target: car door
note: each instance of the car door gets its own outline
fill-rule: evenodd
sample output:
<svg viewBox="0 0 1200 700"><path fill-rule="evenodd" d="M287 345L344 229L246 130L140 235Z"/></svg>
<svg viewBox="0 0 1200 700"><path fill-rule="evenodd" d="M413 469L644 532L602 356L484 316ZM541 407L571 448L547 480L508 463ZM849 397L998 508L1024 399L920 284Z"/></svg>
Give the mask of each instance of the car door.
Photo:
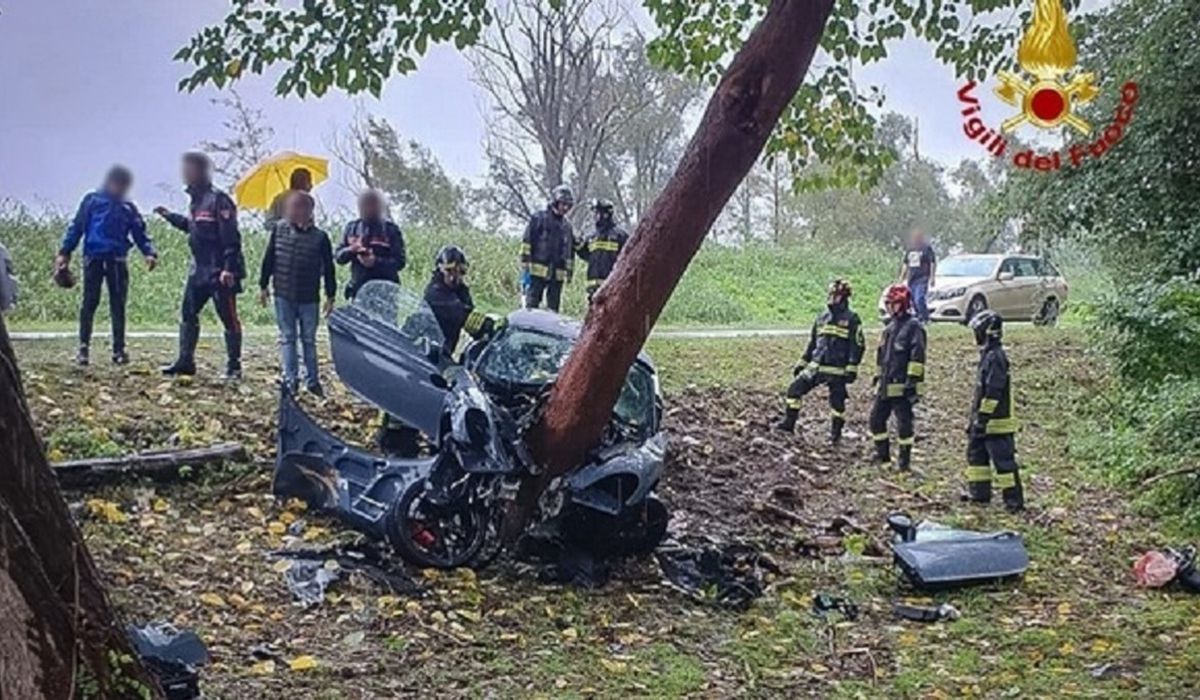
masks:
<svg viewBox="0 0 1200 700"><path fill-rule="evenodd" d="M431 310L416 296L391 282L376 280L364 285L351 305L340 307L331 314L328 324L333 361L339 377L354 393L398 419L434 438L439 434L442 411L448 389L442 370L440 330Z"/></svg>
<svg viewBox="0 0 1200 700"><path fill-rule="evenodd" d="M998 313L1004 318L1011 318L1019 303L1019 284L1016 277L1017 267L1015 258L1006 258L1001 263L997 271L996 283L992 291L988 296L989 307Z"/></svg>
<svg viewBox="0 0 1200 700"><path fill-rule="evenodd" d="M1047 287L1040 264L1040 260L1036 258L1027 257L1015 259L1015 265L1016 269L1015 286L1016 295L1014 301L1017 305L1012 314L1013 320L1031 320L1037 316L1047 295Z"/></svg>

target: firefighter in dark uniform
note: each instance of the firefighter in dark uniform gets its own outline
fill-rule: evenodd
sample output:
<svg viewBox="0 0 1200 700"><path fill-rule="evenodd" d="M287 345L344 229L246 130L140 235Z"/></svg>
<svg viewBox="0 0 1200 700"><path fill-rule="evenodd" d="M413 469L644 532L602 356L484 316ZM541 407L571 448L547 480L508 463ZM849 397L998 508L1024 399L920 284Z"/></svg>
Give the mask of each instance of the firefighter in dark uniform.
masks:
<svg viewBox="0 0 1200 700"><path fill-rule="evenodd" d="M898 469L907 470L911 467L911 458L914 441L914 407L923 392L925 372L926 334L920 322L912 315L909 289L903 285L893 285L887 291L884 303L890 319L882 334L876 353L875 399L869 418L869 424L875 447L875 461L890 464L891 458L888 419L892 414L896 415L899 450Z"/></svg>
<svg viewBox="0 0 1200 700"><path fill-rule="evenodd" d="M528 285L526 291L526 307L536 309L541 305L544 295L547 308L556 312L560 310L562 288L572 275L574 260L574 239L571 223L566 217L574 205L574 195L569 186L560 185L553 190L551 200L547 208L532 215L524 233L520 258L523 270L528 273Z"/></svg>
<svg viewBox="0 0 1200 700"><path fill-rule="evenodd" d="M865 350L865 341L859 316L849 309L849 300L852 294L851 284L839 278L830 284L827 299L827 309L819 315L813 325L809 342L800 364L794 370L795 379L787 390L785 418L776 426L779 430L790 433L794 431L802 398L813 389L821 385L828 386L831 422L830 427L830 441L835 444L840 442L844 426L848 384L856 380L860 362Z"/></svg>
<svg viewBox="0 0 1200 700"><path fill-rule="evenodd" d="M1002 319L995 311L986 310L975 315L969 323L981 352L968 429L967 463L968 501L990 503L993 485L1000 487L1005 508L1014 512L1024 509L1023 490L1019 476L1014 437L1019 424L1015 415L1008 360L1002 344Z"/></svg>
<svg viewBox="0 0 1200 700"><path fill-rule="evenodd" d="M462 249L454 245L446 245L438 252L432 276L424 291L423 299L433 313L443 337L442 356L446 361L453 361L453 353L463 332L476 339L489 339L505 327L507 320L476 311L465 277L469 268L467 257ZM381 412L377 443L383 452L404 457L415 457L418 452L418 431Z"/></svg>
<svg viewBox="0 0 1200 700"><path fill-rule="evenodd" d="M246 272L237 220L236 206L229 196L211 185L211 162L204 154L192 152L183 156L183 176L190 199L189 216L173 213L160 206L154 210L174 227L187 233L192 258L182 303L178 358L163 369L165 375L195 375L194 355L200 332L199 314L210 298L224 327L227 358L225 379L236 379L241 377L242 329L237 310L236 299Z"/></svg>
<svg viewBox="0 0 1200 700"><path fill-rule="evenodd" d="M591 235L579 241L576 246L576 252L580 258L587 262L587 294L590 303L593 296L613 270L623 248L629 237L627 232L614 223L614 203L605 199L598 199L593 202L592 211L594 215L595 229Z"/></svg>

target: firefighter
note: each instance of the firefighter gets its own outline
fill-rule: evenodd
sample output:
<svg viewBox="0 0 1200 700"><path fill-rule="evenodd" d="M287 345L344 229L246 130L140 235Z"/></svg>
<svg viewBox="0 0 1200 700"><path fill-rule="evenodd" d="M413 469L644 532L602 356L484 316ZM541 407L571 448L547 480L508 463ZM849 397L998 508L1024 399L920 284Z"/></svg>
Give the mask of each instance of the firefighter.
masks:
<svg viewBox="0 0 1200 700"><path fill-rule="evenodd" d="M614 223L614 203L605 199L596 199L593 203L591 209L594 215L595 229L591 235L577 242L576 251L579 257L588 263L587 272L587 292L589 303L606 278L610 275L629 236L627 232Z"/></svg>
<svg viewBox="0 0 1200 700"><path fill-rule="evenodd" d="M562 287L571 277L574 261L574 239L571 223L566 217L574 205L574 193L568 185L558 185L553 191L547 208L532 215L524 233L520 259L523 271L527 273L526 306L531 309L537 309L541 304L544 296L548 308L556 313L560 310Z"/></svg>
<svg viewBox="0 0 1200 700"><path fill-rule="evenodd" d="M809 342L801 363L794 370L795 379L788 388L785 418L775 427L790 434L794 430L803 396L818 386L827 384L831 418L830 441L834 444L839 444L845 423L845 410L848 385L856 380L860 362L865 350L865 341L859 316L848 308L852 292L851 285L846 280L838 279L831 283L828 290L827 309L819 315L813 325Z"/></svg>
<svg viewBox="0 0 1200 700"><path fill-rule="evenodd" d="M433 313L443 337L442 358L452 362L454 352L463 331L475 339L489 339L505 327L507 320L476 311L465 277L470 266L464 251L456 245L447 245L440 249L435 259L435 268L424 292L424 300ZM417 431L385 413L381 413L379 430L375 438L382 452L403 457L415 457L419 452Z"/></svg>
<svg viewBox="0 0 1200 700"><path fill-rule="evenodd" d="M476 310L465 277L470 266L464 251L456 245L447 245L440 249L435 260L435 268L431 279L425 288L424 299L434 313L445 340L444 353L449 357L464 331L474 339L489 338L503 328L505 321L501 318L485 314Z"/></svg>
<svg viewBox="0 0 1200 700"><path fill-rule="evenodd" d="M188 216L170 212L164 207L157 207L154 211L174 227L187 233L192 258L183 296L177 360L161 370L168 376L196 374L194 355L200 332L199 313L211 298L224 328L227 360L224 378L231 380L241 377L242 329L238 314L236 300L246 273L235 204L228 195L214 187L211 181L211 163L204 153L188 152L182 158L183 177L190 199L190 212Z"/></svg>
<svg viewBox="0 0 1200 700"><path fill-rule="evenodd" d="M1013 513L1024 509L1023 491L1016 459L1015 438L1018 422L1015 415L1008 360L1002 344L1002 319L995 311L986 310L976 315L969 323L981 352L968 429L967 463L968 501L990 503L993 485L999 486L1005 507Z"/></svg>
<svg viewBox="0 0 1200 700"><path fill-rule="evenodd" d="M892 414L896 415L899 450L898 469L910 470L914 436L914 407L923 392L925 369L926 335L921 323L912 315L910 291L905 285L893 285L886 291L885 304L890 319L882 334L876 353L875 399L869 418L869 424L875 447L875 460L880 463L890 463L891 459L888 419Z"/></svg>

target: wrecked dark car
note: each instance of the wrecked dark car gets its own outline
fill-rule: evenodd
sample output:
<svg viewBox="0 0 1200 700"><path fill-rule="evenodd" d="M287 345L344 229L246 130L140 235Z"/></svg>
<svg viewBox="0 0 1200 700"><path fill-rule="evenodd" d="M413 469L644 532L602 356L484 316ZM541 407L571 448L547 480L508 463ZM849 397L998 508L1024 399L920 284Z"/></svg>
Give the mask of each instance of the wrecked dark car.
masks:
<svg viewBox="0 0 1200 700"><path fill-rule="evenodd" d="M506 326L488 341L476 341L464 349L461 364L451 361L433 311L412 293L390 282L372 281L363 287L352 304L338 309L328 319L333 359L338 376L356 395L423 435L429 447L425 455L402 456L356 447L325 430L304 412L286 386L281 388L275 494L303 499L312 508L334 514L355 529L390 543L404 559L423 567L482 566L500 550L502 518L524 479L539 472L523 438L540 417L550 388L579 335L581 325L550 312L520 310L509 315ZM668 514L654 493L664 466L665 437L660 431L662 405L654 365L641 354L630 370L603 440L576 469L551 483L542 496L530 532L607 552L649 552L664 538Z"/></svg>

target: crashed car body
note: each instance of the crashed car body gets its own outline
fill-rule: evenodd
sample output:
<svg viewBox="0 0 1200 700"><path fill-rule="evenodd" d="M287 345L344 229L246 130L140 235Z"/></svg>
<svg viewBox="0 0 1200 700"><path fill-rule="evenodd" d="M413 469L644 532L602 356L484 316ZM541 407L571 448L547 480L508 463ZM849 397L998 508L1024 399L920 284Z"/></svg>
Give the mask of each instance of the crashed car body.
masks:
<svg viewBox="0 0 1200 700"><path fill-rule="evenodd" d="M500 520L523 480L539 472L525 444L525 435L539 420L550 387L578 338L580 324L546 311L517 311L510 315L506 326L489 340L472 342L463 352L463 364L451 362L433 312L415 295L390 282L374 281L364 285L351 305L337 309L328 321L336 373L355 394L426 436L431 453L417 458L381 454L345 443L306 414L286 387L281 388L275 494L303 499L313 508L329 512L368 535L389 541L404 558L423 566L449 567L484 564L500 547ZM664 467L665 437L660 430L662 407L654 365L641 354L631 368L603 440L580 466L552 483L540 500L535 528L597 549L651 550L665 534L667 513L653 493Z"/></svg>

